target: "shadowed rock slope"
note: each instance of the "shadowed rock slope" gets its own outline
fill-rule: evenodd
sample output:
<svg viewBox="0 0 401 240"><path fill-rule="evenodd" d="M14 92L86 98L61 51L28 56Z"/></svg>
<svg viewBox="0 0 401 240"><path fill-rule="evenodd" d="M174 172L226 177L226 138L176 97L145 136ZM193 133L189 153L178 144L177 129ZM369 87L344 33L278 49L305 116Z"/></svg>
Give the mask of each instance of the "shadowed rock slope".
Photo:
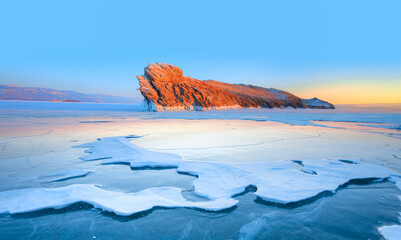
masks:
<svg viewBox="0 0 401 240"><path fill-rule="evenodd" d="M334 109L333 105L315 98L307 100L299 98L288 92L271 88L266 88L249 85L237 84L231 84L210 80L203 81L185 76L180 68L169 64L161 63L153 64L151 63L146 67L143 76L137 76L140 86L139 90L144 97L144 107L150 111L168 111L191 110L212 110L229 109L252 108L329 108Z"/></svg>

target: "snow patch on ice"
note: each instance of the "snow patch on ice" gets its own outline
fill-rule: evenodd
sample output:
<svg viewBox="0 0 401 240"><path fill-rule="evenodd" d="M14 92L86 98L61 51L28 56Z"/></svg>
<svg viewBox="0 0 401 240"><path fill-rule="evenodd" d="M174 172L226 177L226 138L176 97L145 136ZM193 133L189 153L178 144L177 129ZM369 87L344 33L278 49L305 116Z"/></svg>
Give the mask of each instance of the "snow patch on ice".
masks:
<svg viewBox="0 0 401 240"><path fill-rule="evenodd" d="M237 194L244 192L249 185L252 185L252 173L229 165L216 163L200 162L181 162L177 171L179 173L184 173L199 177L193 182L195 191L198 195L212 199L225 198L229 198Z"/></svg>
<svg viewBox="0 0 401 240"><path fill-rule="evenodd" d="M361 158L344 159L344 158L320 160L297 160L303 165L299 168L293 167L293 161L280 161L239 164L231 163L220 163L185 161L179 155L155 152L142 149L130 143L128 138L122 137L101 138L96 142L84 144L78 147L88 147L89 155L82 157L83 160L105 159L102 164L121 163L129 164L133 168L177 168L177 172L199 177L193 182L195 191L198 195L212 199L227 199L243 192L251 185L257 188L255 194L263 200L283 204L296 202L311 198L325 191L336 192L338 188L352 180L375 179L385 179L392 176L400 176L397 172L390 170L379 164L371 163L363 163Z"/></svg>
<svg viewBox="0 0 401 240"><path fill-rule="evenodd" d="M0 214L12 214L23 213L52 208L55 209L61 209L78 202L85 202L90 204L97 208L123 216L127 216L144 211L150 210L154 207L178 208L180 207L201 209L211 211L218 211L233 207L238 201L234 199L219 199L211 201L197 202L191 202L182 197L181 189L167 187L151 188L135 193L127 193L108 191L100 188L94 185L86 184L78 184L57 188L40 188L15 190L0 192Z"/></svg>
<svg viewBox="0 0 401 240"><path fill-rule="evenodd" d="M180 156L176 155L145 150L130 143L131 138L123 137L111 137L107 138L98 139L98 141L75 146L82 148L91 148L85 151L90 154L80 157L83 161L103 160L102 164L129 164L132 168L151 167L178 167L178 162L183 160Z"/></svg>
<svg viewBox="0 0 401 240"><path fill-rule="evenodd" d="M401 225L392 225L390 226L385 226L378 228L378 229L380 233L383 237L384 239L389 240L397 240L401 239Z"/></svg>
<svg viewBox="0 0 401 240"><path fill-rule="evenodd" d="M397 173L378 164L370 163L350 164L342 162L343 159L329 159L325 160L302 160L303 166L301 170L293 167L290 161L282 161L262 163L258 163L235 165L239 168L252 173L252 184L258 187L255 194L263 200L282 204L286 204L301 201L315 196L325 191L336 192L338 188L352 180L373 179L384 179L397 174Z"/></svg>

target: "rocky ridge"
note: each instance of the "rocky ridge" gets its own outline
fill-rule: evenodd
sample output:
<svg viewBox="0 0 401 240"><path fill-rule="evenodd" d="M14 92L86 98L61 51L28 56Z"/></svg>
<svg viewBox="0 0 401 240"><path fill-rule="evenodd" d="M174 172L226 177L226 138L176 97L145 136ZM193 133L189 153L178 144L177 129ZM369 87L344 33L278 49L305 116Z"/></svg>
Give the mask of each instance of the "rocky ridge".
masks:
<svg viewBox="0 0 401 240"><path fill-rule="evenodd" d="M230 84L212 80L208 80L202 81L183 75L183 71L179 68L170 64L160 63L153 64L151 63L146 67L143 76L137 76L140 86L139 90L144 97L144 106L147 111L173 111L196 110L214 110L229 109L252 108L323 108L334 109L334 105L316 98L310 99L302 99L288 92L272 88L265 88L251 85L237 84Z"/></svg>

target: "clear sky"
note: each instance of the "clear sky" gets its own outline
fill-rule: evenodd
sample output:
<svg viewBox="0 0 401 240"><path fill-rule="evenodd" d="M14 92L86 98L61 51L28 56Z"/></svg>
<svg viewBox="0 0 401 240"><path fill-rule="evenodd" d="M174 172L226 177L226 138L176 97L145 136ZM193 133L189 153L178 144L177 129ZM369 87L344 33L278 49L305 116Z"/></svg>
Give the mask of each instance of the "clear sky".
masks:
<svg viewBox="0 0 401 240"><path fill-rule="evenodd" d="M232 83L243 83L288 90L303 98L318 97L335 103L356 103L401 102L401 0L372 1L366 0L307 1L215 1L63 1L6 1L0 0L0 84L11 84L52 88L90 93L105 93L124 96L139 97L138 84L135 76L143 74L143 68L150 62L163 62L173 64L183 69L185 75L200 79L211 79Z"/></svg>

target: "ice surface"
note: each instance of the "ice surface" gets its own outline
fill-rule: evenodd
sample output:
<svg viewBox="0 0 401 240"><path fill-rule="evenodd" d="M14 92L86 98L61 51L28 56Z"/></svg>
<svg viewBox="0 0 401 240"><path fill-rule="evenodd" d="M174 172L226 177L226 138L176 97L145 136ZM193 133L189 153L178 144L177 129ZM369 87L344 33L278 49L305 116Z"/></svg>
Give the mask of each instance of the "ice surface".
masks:
<svg viewBox="0 0 401 240"><path fill-rule="evenodd" d="M385 125L381 124L358 124L361 126L371 127L378 128L385 128L390 129L401 130L401 125L393 124L383 124Z"/></svg>
<svg viewBox="0 0 401 240"><path fill-rule="evenodd" d="M178 208L179 207L196 208L211 211L218 211L229 208L234 206L238 201L234 199L220 199L212 201L196 202L188 201L181 196L181 189L167 187L151 188L135 193L127 193L108 191L100 188L94 185L86 184L77 184L65 187L55 188L39 188L15 190L0 192L0 213L6 213L13 214L31 212L49 208L60 209L78 202L85 202L106 211L113 212L118 215L126 216L152 209L154 207Z"/></svg>
<svg viewBox="0 0 401 240"><path fill-rule="evenodd" d="M387 240L397 240L401 239L401 225L392 225L390 226L383 226L379 228L378 229L381 235ZM392 176L389 180L389 181L394 182L397 188L401 190L401 177L399 176ZM399 200L401 201L401 196L399 196Z"/></svg>
<svg viewBox="0 0 401 240"><path fill-rule="evenodd" d="M80 123L109 123L114 121L80 121Z"/></svg>
<svg viewBox="0 0 401 240"><path fill-rule="evenodd" d="M397 113L348 113L344 113L333 110L315 110L311 109L303 110L301 109L291 110L273 109L265 110L266 109L258 110L240 109L242 110L237 110L221 111L218 113L212 111L206 112L169 112L157 113L143 116L150 119L196 119L203 120L207 119L242 120L265 121L270 121L279 122L292 125L307 126L313 126L330 127L325 125L324 121L341 122L349 122L373 124L390 124L385 126L394 129L394 125L398 125L401 121L401 114Z"/></svg>
<svg viewBox="0 0 401 240"><path fill-rule="evenodd" d="M401 226L399 225L394 225L390 226L385 226L381 227L378 229L380 233L384 238L384 239L389 240L400 240L401 238Z"/></svg>
<svg viewBox="0 0 401 240"><path fill-rule="evenodd" d="M73 178L83 177L90 173L91 171L80 169L72 169L70 170L69 170L46 176L47 177L57 177L52 180L53 182L58 181L62 181L67 180Z"/></svg>
<svg viewBox="0 0 401 240"><path fill-rule="evenodd" d="M89 155L82 157L83 160L90 160L105 159L102 164L119 163L126 163L135 168L157 168L172 167L177 168L177 172L199 177L194 182L195 192L199 195L212 199L229 198L245 191L248 186L257 186L255 194L264 200L284 204L296 202L311 198L325 191L335 192L338 188L352 180L375 179L385 179L392 176L398 176L397 172L390 170L379 164L371 163L362 163L362 159L358 158L345 159L307 160L297 160L301 168L294 167L292 160L236 164L228 162L224 163L185 161L177 155L144 150L130 143L126 137L112 137L100 139L96 142L84 144L77 147L88 147Z"/></svg>
<svg viewBox="0 0 401 240"><path fill-rule="evenodd" d="M241 227L239 234L238 239L245 240L250 240L255 239L258 235L259 233L266 224L266 220L262 217L259 218Z"/></svg>
<svg viewBox="0 0 401 240"><path fill-rule="evenodd" d="M379 183L369 186L351 186L330 197L319 198L320 195L308 201L282 208L272 204L262 205L260 201L254 201L254 193L237 196L236 193L244 191L249 184L256 186L250 189L262 194L263 180L272 185L278 180L289 193L305 188L314 179L321 181L322 170L307 161L338 156L347 158L329 161L342 168L358 168L366 162L377 162L401 172L400 157L399 130L384 127L394 128L401 123L401 114L385 114L378 112L342 112L338 110L239 110L215 112L189 112L171 113L137 112L128 105L123 106L99 104L94 105L51 103L48 109L61 109L48 111L43 104L32 103L18 110L10 110L20 107L13 104L0 111L0 130L0 179L3 183L1 191L32 188L48 188L57 189L73 183L101 184L103 189L110 191L136 192L152 187L175 187L184 190L183 196L188 201L205 201L196 194L218 199L233 195L240 201L233 212L207 213L185 209L162 210L133 221L119 221L114 218L100 215L93 211L59 211L55 214L48 210L22 217L2 215L1 230L3 238L26 239L45 239L51 236L62 236L66 239L77 239L77 233L89 234L78 238L116 239L130 236L149 239L167 238L178 239L183 229L183 238L199 239L197 238L227 239L239 232L239 228L257 219L263 222L249 231L250 238L263 238L282 231L282 239L307 238L311 236L320 239L340 238L349 239L363 233L364 238L379 239L377 228L381 225L399 225L397 218L401 207L395 196L400 193L387 182ZM101 161L79 161L84 149L69 147L101 138L128 134L147 137L138 139L128 139L140 148L128 144L124 151L134 152L132 148L140 153L120 154L99 145ZM93 169L96 174L63 182L48 182L38 177L64 171L68 169ZM183 159L165 161L165 153L149 160L147 152L142 150L159 151L181 155ZM98 164L104 161L119 161L125 157L124 163L136 166L133 172L128 166ZM275 171L285 173L291 171L296 172L295 184L284 174L282 179L276 179ZM239 163L248 163L257 168L256 162L264 163L260 175L253 169L247 169ZM164 160L165 165L178 168L159 171L150 170L138 171L142 168L159 168ZM335 128L293 126L281 123L299 125L331 126ZM197 178L175 174L174 170L198 176ZM258 218L274 211L277 217ZM363 157L364 161L350 161L353 156ZM332 183L334 189L343 180ZM276 165L269 165L273 160L281 163ZM383 132L379 136L368 131ZM290 160L297 160L302 164L295 164ZM335 169L329 174L338 175ZM316 209L318 214L308 214ZM201 119L192 122L185 119ZM72 219L67 225L65 219ZM363 123L369 127L358 126ZM117 141L118 146L125 145ZM314 160L320 162L328 160Z"/></svg>
<svg viewBox="0 0 401 240"><path fill-rule="evenodd" d="M61 110L66 111L64 110L79 111L137 111L142 110L140 106L141 105L137 105L129 103L124 104L124 103L118 104L120 103L105 103L101 104L97 103L81 102L76 103L72 102L57 102L35 101L0 101L0 109L17 109L40 110Z"/></svg>

